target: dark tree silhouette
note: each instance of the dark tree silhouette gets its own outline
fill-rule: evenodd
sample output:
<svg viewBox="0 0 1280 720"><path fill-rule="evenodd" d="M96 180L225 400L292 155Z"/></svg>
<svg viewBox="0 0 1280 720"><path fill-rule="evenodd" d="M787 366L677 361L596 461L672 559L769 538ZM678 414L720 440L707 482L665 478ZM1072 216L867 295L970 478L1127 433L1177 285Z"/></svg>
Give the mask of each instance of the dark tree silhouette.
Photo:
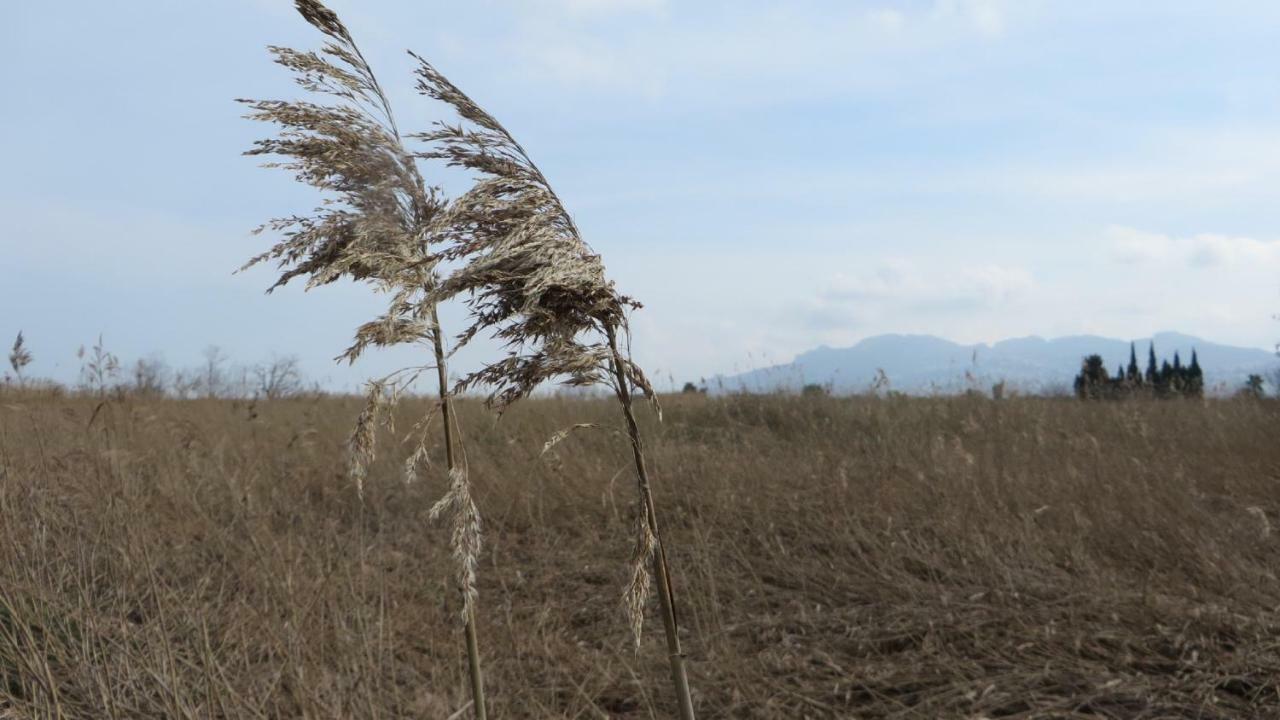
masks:
<svg viewBox="0 0 1280 720"><path fill-rule="evenodd" d="M1255 374L1250 374L1244 385L1239 392L1239 396L1255 399L1261 399L1265 396L1264 389L1264 380L1262 376Z"/></svg>
<svg viewBox="0 0 1280 720"><path fill-rule="evenodd" d="M1084 358L1080 374L1075 378L1074 387L1077 397L1083 399L1099 399L1113 395L1111 388L1112 380L1107 372L1103 359L1100 355L1095 354Z"/></svg>
<svg viewBox="0 0 1280 720"><path fill-rule="evenodd" d="M1203 397L1203 371L1198 360L1198 355L1193 348L1191 364L1184 365L1179 352L1175 352L1172 363L1166 360L1158 365L1153 342L1149 348L1147 368L1144 375L1140 372L1136 355L1136 346L1131 343L1128 365L1120 365L1114 376L1108 375L1102 356L1092 355L1084 358L1080 374L1075 379L1075 389L1077 396L1083 399L1120 399L1137 396L1164 398L1184 397L1191 398Z"/></svg>
<svg viewBox="0 0 1280 720"><path fill-rule="evenodd" d="M1193 349L1191 362L1187 370L1187 376L1184 389L1184 394L1189 397L1203 397L1204 382L1202 369L1198 361L1197 352Z"/></svg>

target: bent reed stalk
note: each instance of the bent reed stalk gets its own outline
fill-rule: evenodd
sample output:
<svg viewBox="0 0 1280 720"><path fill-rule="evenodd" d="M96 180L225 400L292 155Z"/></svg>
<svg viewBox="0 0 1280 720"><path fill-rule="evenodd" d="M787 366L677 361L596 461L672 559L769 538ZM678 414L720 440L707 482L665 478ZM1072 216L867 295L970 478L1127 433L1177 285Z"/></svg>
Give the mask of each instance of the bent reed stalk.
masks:
<svg viewBox="0 0 1280 720"><path fill-rule="evenodd" d="M465 471L461 471L455 455L452 428L454 420L449 389L444 341L437 310L433 307L431 311L431 321L433 326L434 348L441 411L447 471L453 483L448 494L431 510L431 517L436 518L449 502L458 505L455 514L455 551L459 556L462 589L464 594L464 605L463 609L464 631L475 717L479 720L486 720L487 712L475 614L476 593L475 586L475 569L478 561L480 530L478 513L471 497Z"/></svg>
<svg viewBox="0 0 1280 720"><path fill-rule="evenodd" d="M622 408L636 468L641 501L642 529L635 562L643 563L648 555L659 584L658 593L667 645L669 664L682 718L692 720L694 713L685 664L685 658L680 644L674 595L664 544L659 530L642 440L632 408L632 397L622 355L618 347L615 327L607 326L606 330L615 375L617 396Z"/></svg>
<svg viewBox="0 0 1280 720"><path fill-rule="evenodd" d="M251 259L242 269L273 259L283 272L268 292L299 276L307 276L306 290L344 278L368 282L393 296L384 315L358 328L353 344L337 359L353 362L371 345L420 344L430 346L436 364L405 368L369 383L366 404L350 437L350 473L363 503L363 485L374 455L376 428L380 421L390 426L390 409L421 374L435 367L450 488L430 512L433 520L448 512L453 518L453 550L458 562L472 702L476 719L486 720L487 714L475 618L475 573L480 541L479 515L471 496L466 464L459 462L445 361L448 354L431 291L437 282L431 254L429 225L444 206L437 188L426 187L414 156L405 149L389 101L367 61L337 15L316 0L296 0L296 8L305 20L329 38L320 53L270 46L276 62L296 74L296 82L306 91L336 99L333 103L240 100L255 111L247 117L280 126L278 138L258 141L247 154L285 157L287 161L266 163L293 171L298 180L332 195L312 215L275 218L254 232L269 230L284 236L269 251ZM415 477L418 465L427 459L426 434L434 410L415 425L419 444L406 465L406 478Z"/></svg>
<svg viewBox="0 0 1280 720"><path fill-rule="evenodd" d="M451 106L467 124L437 123L434 131L416 136L434 148L418 155L477 173L479 180L435 217L433 232L447 244L435 257L435 263L455 263L457 267L432 290L431 299L439 303L461 296L469 307L471 324L457 339L462 346L484 331L507 344L508 356L463 377L454 389L489 388L488 404L502 411L551 379L570 385L611 385L621 406L636 465L639 494L636 549L632 559L632 579L624 594L624 603L638 648L649 584L649 563L657 580L671 673L682 719L693 720L694 712L679 632L669 568L660 535L642 440L632 407L632 388L639 388L657 407L655 392L642 371L619 347L618 334L629 332L625 313L641 304L618 293L605 274L602 259L588 246L551 184L510 132L424 59L417 56L420 92Z"/></svg>

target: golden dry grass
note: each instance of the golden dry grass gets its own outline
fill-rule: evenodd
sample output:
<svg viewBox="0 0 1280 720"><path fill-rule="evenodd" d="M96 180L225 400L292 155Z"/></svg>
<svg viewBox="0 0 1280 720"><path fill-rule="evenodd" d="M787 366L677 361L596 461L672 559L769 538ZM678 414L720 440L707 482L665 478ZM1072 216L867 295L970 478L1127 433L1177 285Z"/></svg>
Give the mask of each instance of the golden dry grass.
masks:
<svg viewBox="0 0 1280 720"><path fill-rule="evenodd" d="M1280 586L1277 556L1280 404L1244 401L1092 403L1053 399L668 397L666 423L647 427L698 710L702 718L1280 717ZM11 391L0 397L0 718L104 718L449 717L469 700L447 530L426 521L447 480L439 456L412 486L401 481L408 447L384 446L366 481L363 507L346 472L344 449L359 398L326 398L247 402L69 398ZM535 398L494 424L477 404L460 403L475 493L486 514L479 622L494 717L649 718L674 714L660 633L651 630L637 655L621 603L635 529L628 446L608 432L579 432L540 457L544 440L574 422L613 420L613 402ZM422 410L411 401L399 409L408 422Z"/></svg>

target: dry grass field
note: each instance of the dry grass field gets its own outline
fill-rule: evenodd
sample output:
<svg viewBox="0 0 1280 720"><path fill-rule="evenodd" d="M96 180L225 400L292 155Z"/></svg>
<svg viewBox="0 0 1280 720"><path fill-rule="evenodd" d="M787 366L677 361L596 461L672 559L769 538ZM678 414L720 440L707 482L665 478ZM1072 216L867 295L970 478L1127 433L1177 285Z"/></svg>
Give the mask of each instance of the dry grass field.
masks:
<svg viewBox="0 0 1280 720"><path fill-rule="evenodd" d="M1065 399L705 397L667 397L665 423L645 419L696 705L702 718L1280 718L1280 480L1280 404L1242 401L1085 403ZM418 483L405 485L399 465L409 450L386 442L360 502L345 472L345 446L360 400L326 397L266 402L64 397L10 391L0 396L0 718L465 718L469 693L447 529L428 523L427 511L445 488L439 457ZM494 718L665 718L674 713L659 624L651 613L643 647L635 652L620 604L633 540L634 480L626 441L604 432L579 432L541 457L543 441L576 421L616 424L616 402L544 398L528 401L495 423L477 403L459 409L486 537L480 572L479 630Z"/></svg>

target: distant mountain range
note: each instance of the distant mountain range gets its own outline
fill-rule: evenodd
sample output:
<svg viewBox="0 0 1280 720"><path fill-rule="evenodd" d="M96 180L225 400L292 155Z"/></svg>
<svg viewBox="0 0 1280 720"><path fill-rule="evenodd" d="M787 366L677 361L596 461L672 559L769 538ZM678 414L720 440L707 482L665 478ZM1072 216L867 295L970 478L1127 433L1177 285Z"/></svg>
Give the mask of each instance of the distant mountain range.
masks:
<svg viewBox="0 0 1280 720"><path fill-rule="evenodd" d="M1251 373L1270 378L1280 366L1280 359L1269 351L1223 345L1175 332L1161 332L1150 338L1123 340L1092 336L1071 336L1048 340L1038 337L1009 339L992 344L963 345L929 335L882 335L868 338L849 348L820 347L800 355L791 363L713 379L708 388L711 392L797 390L808 384L828 385L837 393L866 391L882 369L889 380L891 389L915 394L960 392L970 388L989 390L994 383L1004 380L1009 389L1027 392L1068 391L1085 355L1101 354L1111 372L1129 360L1131 341L1136 345L1140 368L1146 369L1148 345L1153 341L1159 361L1172 360L1175 352L1187 363L1194 348L1205 375L1205 387L1209 392L1226 393L1240 387Z"/></svg>

